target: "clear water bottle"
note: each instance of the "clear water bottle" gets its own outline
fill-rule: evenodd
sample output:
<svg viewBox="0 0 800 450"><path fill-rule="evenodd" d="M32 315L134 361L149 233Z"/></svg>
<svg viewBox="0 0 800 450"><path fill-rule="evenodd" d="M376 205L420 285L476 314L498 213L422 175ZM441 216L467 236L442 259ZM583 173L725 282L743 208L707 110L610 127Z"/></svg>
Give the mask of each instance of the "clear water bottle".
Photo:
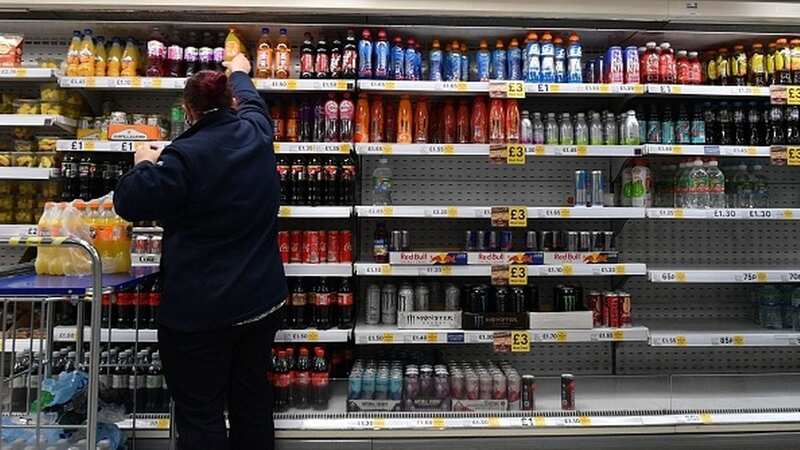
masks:
<svg viewBox="0 0 800 450"><path fill-rule="evenodd" d="M688 185L688 162L684 161L679 163L678 167L674 174L673 191L673 204L675 208L687 208L686 196Z"/></svg>
<svg viewBox="0 0 800 450"><path fill-rule="evenodd" d="M520 142L524 144L533 144L533 125L528 111L524 109L521 113L520 126Z"/></svg>
<svg viewBox="0 0 800 450"><path fill-rule="evenodd" d="M589 145L589 134L588 125L586 121L584 112L578 113L575 122L574 127L575 145Z"/></svg>
<svg viewBox="0 0 800 450"><path fill-rule="evenodd" d="M617 132L617 126L616 119L613 113L609 112L605 115L605 120L603 125L604 143L606 145L618 145Z"/></svg>
<svg viewBox="0 0 800 450"><path fill-rule="evenodd" d="M736 195L735 206L738 208L755 208L753 198L753 180L748 172L746 164L740 164L734 176L734 180Z"/></svg>
<svg viewBox="0 0 800 450"><path fill-rule="evenodd" d="M620 138L621 144L626 145L636 145L640 144L639 125L635 111L629 109L624 119L623 128L623 133Z"/></svg>
<svg viewBox="0 0 800 450"><path fill-rule="evenodd" d="M560 144L565 145L570 145L574 144L574 139L575 139L573 127L571 119L570 114L566 112L562 114L561 122L559 126L559 140Z"/></svg>
<svg viewBox="0 0 800 450"><path fill-rule="evenodd" d="M552 113L548 113L546 122L544 126L545 143L550 145L559 143L559 127L555 117L555 113L550 112Z"/></svg>
<svg viewBox="0 0 800 450"><path fill-rule="evenodd" d="M373 204L378 205L388 205L392 204L391 196L392 190L392 171L388 164L388 158L381 158L378 165L374 170L372 174L373 186Z"/></svg>
<svg viewBox="0 0 800 450"><path fill-rule="evenodd" d="M601 121L599 112L594 112L591 114L591 118L589 126L589 139L591 145L602 145L604 141L603 136L603 125Z"/></svg>
<svg viewBox="0 0 800 450"><path fill-rule="evenodd" d="M752 193L753 203L753 207L758 208L769 208L769 202L768 181L763 172L762 166L758 164L753 166L753 172L751 173L751 177L753 186Z"/></svg>
<svg viewBox="0 0 800 450"><path fill-rule="evenodd" d="M691 167L688 172L688 180L689 184L687 194L687 207L694 209L703 209L708 208L709 202L709 177L707 172L703 166L703 162L699 157L692 162Z"/></svg>
<svg viewBox="0 0 800 450"><path fill-rule="evenodd" d="M725 181L725 174L719 169L717 160L709 160L704 165L709 181L709 203L708 207L713 208L725 208L726 204Z"/></svg>
<svg viewBox="0 0 800 450"><path fill-rule="evenodd" d="M533 144L545 144L545 126L542 120L541 112L534 112L532 121L533 137Z"/></svg>

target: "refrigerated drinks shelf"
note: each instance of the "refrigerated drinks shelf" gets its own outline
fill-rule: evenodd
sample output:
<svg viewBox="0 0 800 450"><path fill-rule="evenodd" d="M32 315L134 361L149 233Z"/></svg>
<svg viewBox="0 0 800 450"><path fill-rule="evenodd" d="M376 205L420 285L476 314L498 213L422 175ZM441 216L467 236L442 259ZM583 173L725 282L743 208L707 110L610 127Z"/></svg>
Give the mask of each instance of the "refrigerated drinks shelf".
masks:
<svg viewBox="0 0 800 450"><path fill-rule="evenodd" d="M766 158L770 157L770 146L748 146L726 145L690 145L678 144L674 145L668 144L643 144L643 152L648 155L675 156L718 156L741 157L762 157Z"/></svg>
<svg viewBox="0 0 800 450"><path fill-rule="evenodd" d="M389 143L355 143L356 153L366 155L422 156L489 156L491 147L505 147L507 144L458 144L424 143L401 144ZM633 157L642 155L642 147L637 145L544 145L525 144L527 157L550 156L579 157Z"/></svg>
<svg viewBox="0 0 800 450"><path fill-rule="evenodd" d="M742 208L695 209L673 208L648 208L645 215L649 218L660 219L696 219L719 220L800 220L800 208L752 208L748 209Z"/></svg>
<svg viewBox="0 0 800 450"><path fill-rule="evenodd" d="M351 329L329 329L325 330L307 329L303 330L285 329L276 331L275 342L289 343L294 342L315 342L324 343L347 342L351 333ZM156 329L132 329L102 328L101 333L101 342L125 343L137 341L141 343L158 343L158 333ZM54 342L75 342L76 336L76 326L55 326L53 334ZM90 328L86 326L84 336L88 336ZM16 342L27 342L27 340L20 340Z"/></svg>
<svg viewBox="0 0 800 450"><path fill-rule="evenodd" d="M648 280L655 283L795 283L800 282L800 268L784 267L780 268L758 267L719 266L707 267L678 267L665 268L651 268L647 270Z"/></svg>
<svg viewBox="0 0 800 450"><path fill-rule="evenodd" d="M5 81L48 81L53 79L55 69L43 68L14 67L14 68L7 67L5 68L0 68L0 80Z"/></svg>
<svg viewBox="0 0 800 450"><path fill-rule="evenodd" d="M17 167L0 167L0 180L46 180L50 178L52 169L48 168Z"/></svg>
<svg viewBox="0 0 800 450"><path fill-rule="evenodd" d="M0 127L27 127L54 128L73 133L77 123L74 119L59 115L33 114L0 114Z"/></svg>
<svg viewBox="0 0 800 450"><path fill-rule="evenodd" d="M399 265L368 263L355 263L355 275L370 276L483 276L487 277L491 276L492 266L488 265ZM616 264L572 264L550 265L527 265L527 277L568 276L616 276L645 275L647 272L645 264L637 263L620 263Z"/></svg>
<svg viewBox="0 0 800 450"><path fill-rule="evenodd" d="M391 217L410 218L469 218L490 219L492 207L486 206L370 206L355 206L355 214L360 217L376 217L387 218ZM629 207L601 207L528 207L528 219L538 218L547 219L636 219L645 217L645 209Z"/></svg>
<svg viewBox="0 0 800 450"><path fill-rule="evenodd" d="M349 277L353 275L353 265L350 263L332 263L310 264L291 263L289 264L284 264L285 275L289 277Z"/></svg>
<svg viewBox="0 0 800 450"><path fill-rule="evenodd" d="M69 88L136 90L170 90L175 91L184 89L187 78L155 77L74 77L61 76L58 80L60 87ZM304 79L253 79L256 89L260 91L285 92L326 91L346 91L353 90L355 84L354 80L326 80Z"/></svg>
<svg viewBox="0 0 800 450"><path fill-rule="evenodd" d="M769 329L761 327L750 320L720 319L682 319L680 320L645 320L646 324L650 331L649 346L666 347L762 347L800 346L800 333L789 329Z"/></svg>

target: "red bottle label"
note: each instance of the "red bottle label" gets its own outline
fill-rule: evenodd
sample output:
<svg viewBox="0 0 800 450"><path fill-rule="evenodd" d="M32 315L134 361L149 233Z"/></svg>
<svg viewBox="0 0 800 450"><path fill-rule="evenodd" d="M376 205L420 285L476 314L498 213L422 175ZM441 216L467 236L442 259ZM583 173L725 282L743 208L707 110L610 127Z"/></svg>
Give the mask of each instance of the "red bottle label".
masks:
<svg viewBox="0 0 800 450"><path fill-rule="evenodd" d="M315 306L329 306L332 304L332 300L333 294L329 293L317 293L315 299Z"/></svg>
<svg viewBox="0 0 800 450"><path fill-rule="evenodd" d="M352 306L353 304L353 294L351 293L338 293L337 303L340 307L343 306Z"/></svg>

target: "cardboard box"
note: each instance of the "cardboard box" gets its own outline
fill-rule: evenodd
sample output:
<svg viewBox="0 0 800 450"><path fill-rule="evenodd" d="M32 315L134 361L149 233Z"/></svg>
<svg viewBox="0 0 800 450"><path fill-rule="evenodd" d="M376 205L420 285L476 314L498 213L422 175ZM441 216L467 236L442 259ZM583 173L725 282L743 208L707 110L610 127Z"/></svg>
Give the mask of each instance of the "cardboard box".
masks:
<svg viewBox="0 0 800 450"><path fill-rule="evenodd" d="M451 411L452 407L451 399L442 399L444 400L436 399L417 399L413 400L407 399L404 400L404 411Z"/></svg>
<svg viewBox="0 0 800 450"><path fill-rule="evenodd" d="M112 124L108 124L108 140L140 141L161 140L161 128L157 126L149 125Z"/></svg>
<svg viewBox="0 0 800 450"><path fill-rule="evenodd" d="M543 252L536 251L532 252L467 252L467 264L472 265L502 265L513 264L536 265L575 264L615 263L619 262L618 252Z"/></svg>
<svg viewBox="0 0 800 450"><path fill-rule="evenodd" d="M593 329L593 311L576 311L574 312L529 312L531 329Z"/></svg>
<svg viewBox="0 0 800 450"><path fill-rule="evenodd" d="M76 132L76 139L83 140L103 140L104 136L103 135L102 129L92 128L79 128Z"/></svg>
<svg viewBox="0 0 800 450"><path fill-rule="evenodd" d="M454 252L390 252L390 264L399 265L467 265L467 252Z"/></svg>
<svg viewBox="0 0 800 450"><path fill-rule="evenodd" d="M529 328L529 313L474 313L462 312L462 323L463 329L476 330L525 330Z"/></svg>
<svg viewBox="0 0 800 450"><path fill-rule="evenodd" d="M399 329L461 329L462 325L462 315L461 311L414 311L412 312L398 311L397 325Z"/></svg>
<svg viewBox="0 0 800 450"><path fill-rule="evenodd" d="M395 411L402 411L402 400L381 400L351 399L347 399L347 412L372 412Z"/></svg>
<svg viewBox="0 0 800 450"><path fill-rule="evenodd" d="M503 399L482 399L484 400L452 399L452 411L507 411L509 405L507 400Z"/></svg>

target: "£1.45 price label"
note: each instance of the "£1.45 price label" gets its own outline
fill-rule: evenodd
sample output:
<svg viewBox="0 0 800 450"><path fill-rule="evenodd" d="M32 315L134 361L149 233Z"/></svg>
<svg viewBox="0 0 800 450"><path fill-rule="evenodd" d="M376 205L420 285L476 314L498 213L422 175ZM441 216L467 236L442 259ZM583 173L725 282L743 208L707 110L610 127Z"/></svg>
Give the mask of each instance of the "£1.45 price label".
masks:
<svg viewBox="0 0 800 450"><path fill-rule="evenodd" d="M527 207L509 207L509 227L527 227L527 220L528 212Z"/></svg>
<svg viewBox="0 0 800 450"><path fill-rule="evenodd" d="M529 332L525 331L513 331L511 338L511 348L512 352L530 352L531 337Z"/></svg>
<svg viewBox="0 0 800 450"><path fill-rule="evenodd" d="M507 156L506 160L507 164L512 165L524 165L526 161L526 146L522 144L508 144L506 148Z"/></svg>
<svg viewBox="0 0 800 450"><path fill-rule="evenodd" d="M528 273L526 265L509 265L509 285L528 285Z"/></svg>

